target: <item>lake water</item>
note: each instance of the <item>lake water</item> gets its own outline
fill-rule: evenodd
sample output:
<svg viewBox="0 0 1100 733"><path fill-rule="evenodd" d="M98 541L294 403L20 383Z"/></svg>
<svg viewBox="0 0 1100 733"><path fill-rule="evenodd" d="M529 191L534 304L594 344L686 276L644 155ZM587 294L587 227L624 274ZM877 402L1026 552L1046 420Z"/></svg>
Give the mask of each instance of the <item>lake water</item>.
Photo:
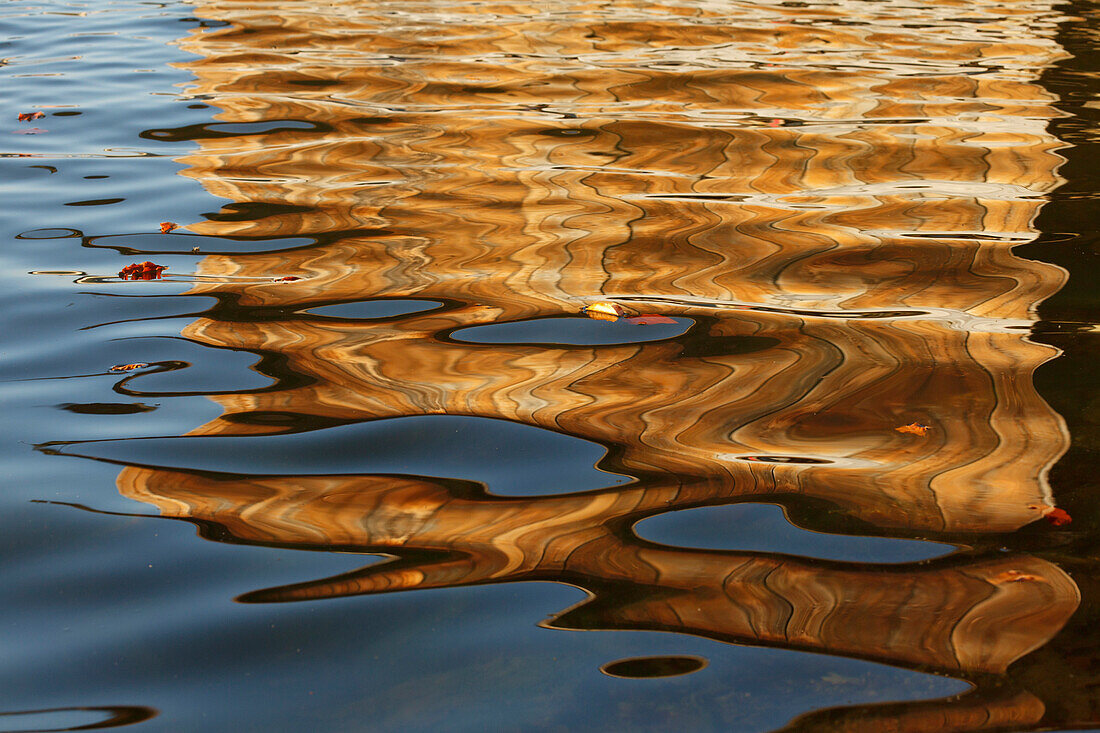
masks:
<svg viewBox="0 0 1100 733"><path fill-rule="evenodd" d="M4 403L0 731L127 727L151 731L669 731L1034 731L1100 727L1096 477L1100 472L1097 396L1100 141L1100 12L1088 2L645 2L176 2L13 0L0 5L3 51L0 397ZM168 269L133 281L119 272L148 260Z"/></svg>

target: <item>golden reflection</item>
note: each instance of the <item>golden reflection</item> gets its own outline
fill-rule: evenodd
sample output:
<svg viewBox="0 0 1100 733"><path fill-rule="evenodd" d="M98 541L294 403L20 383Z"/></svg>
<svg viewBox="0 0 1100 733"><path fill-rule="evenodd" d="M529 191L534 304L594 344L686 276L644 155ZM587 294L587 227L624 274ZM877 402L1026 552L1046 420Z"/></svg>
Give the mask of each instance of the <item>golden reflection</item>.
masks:
<svg viewBox="0 0 1100 733"><path fill-rule="evenodd" d="M195 14L232 23L185 39L196 94L220 110L209 129L167 132L199 141L182 172L236 205L188 227L199 234L255 240L255 254L205 256L193 293L222 295L238 315L201 317L183 333L201 344L277 354L304 383L289 389L214 397L225 413L191 434L236 435L279 432L248 415L283 413L347 422L436 413L501 418L600 442L615 470L639 479L626 487L552 497L501 498L476 485L405 476L231 477L181 470L127 467L119 489L170 516L216 523L241 541L391 555L393 559L347 575L247 594L246 601L281 601L486 582L552 580L585 587L593 597L549 622L555 627L656 629L855 656L951 672L996 673L1050 640L1078 606L1075 581L1051 562L1024 554L895 566L822 562L765 553L688 550L644 543L629 531L633 522L661 511L769 496L810 496L868 529L950 539L1017 530L1054 503L1045 474L1067 447L1066 428L1033 388L1032 372L1056 352L1026 338L1037 304L1062 286L1061 269L1015 256L1013 246L1030 241L1043 194L1058 187L1059 143L1045 128L1058 111L1035 78L1062 53L1051 39L1058 16L1043 4L853 3L811 6L700 1L690 4L524 4L199 2ZM453 332L464 327L558 316L602 299L696 322L683 337L606 346L469 343ZM440 299L440 310L375 321L319 320L300 313L311 306L383 298ZM964 701L928 703L947 729L971 729L1002 718ZM1011 695L998 703L1010 722L1033 722L1043 703ZM930 426L924 436L894 430L913 421ZM312 246L281 246L278 238L314 238ZM810 462L769 463L776 455Z"/></svg>
<svg viewBox="0 0 1100 733"><path fill-rule="evenodd" d="M488 496L475 484L395 476L312 476L239 478L191 472L129 467L118 478L123 495L156 505L163 515L214 523L236 540L286 547L317 548L393 555L395 559L341 576L249 593L241 599L251 602L295 601L478 583L551 579L588 589L594 597L546 622L555 628L646 629L689 633L730 641L771 644L955 671L1003 672L1009 664L1048 640L1076 609L1080 598L1075 582L1050 562L1024 555L958 564L949 562L893 566L817 561L764 553L705 551L659 546L640 540L622 526L641 517L714 499L715 492L691 485L629 487L556 497L514 498Z"/></svg>

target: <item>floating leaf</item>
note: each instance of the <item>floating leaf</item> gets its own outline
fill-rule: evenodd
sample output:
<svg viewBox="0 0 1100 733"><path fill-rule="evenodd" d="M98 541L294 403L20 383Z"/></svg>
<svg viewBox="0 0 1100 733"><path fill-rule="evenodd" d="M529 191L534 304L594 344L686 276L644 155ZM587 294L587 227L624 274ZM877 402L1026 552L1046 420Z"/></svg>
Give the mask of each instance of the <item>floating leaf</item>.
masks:
<svg viewBox="0 0 1100 733"><path fill-rule="evenodd" d="M40 134L48 132L46 129L35 127L30 128L26 128L12 131L13 134L18 134L29 135Z"/></svg>
<svg viewBox="0 0 1100 733"><path fill-rule="evenodd" d="M131 371L143 368L148 367L149 363L133 363L127 364L117 365L110 367L110 371L115 372Z"/></svg>
<svg viewBox="0 0 1100 733"><path fill-rule="evenodd" d="M1072 517L1065 511L1059 508L1053 508L1044 514L1045 518L1054 526L1063 526L1072 522Z"/></svg>
<svg viewBox="0 0 1100 733"><path fill-rule="evenodd" d="M145 280L160 279L163 271L167 269L168 266L158 265L149 261L141 263L134 263L124 268L118 274L121 279L126 280Z"/></svg>
<svg viewBox="0 0 1100 733"><path fill-rule="evenodd" d="M272 282L291 282L301 280L302 278L298 276L286 276L272 279Z"/></svg>
<svg viewBox="0 0 1100 733"><path fill-rule="evenodd" d="M1072 517L1065 511L1059 508L1045 504L1029 504L1027 508L1039 511L1040 515L1047 519L1053 526L1063 526L1072 522Z"/></svg>
<svg viewBox="0 0 1100 733"><path fill-rule="evenodd" d="M39 111L28 113L18 113L18 121L31 121L43 118L45 115L43 112Z"/></svg>
<svg viewBox="0 0 1100 733"><path fill-rule="evenodd" d="M670 324L676 325L678 323L673 319L665 316L652 314L641 314L643 315L623 318L627 322L636 325L647 325Z"/></svg>
<svg viewBox="0 0 1100 733"><path fill-rule="evenodd" d="M172 222L166 221L160 223L160 230L162 234L166 234L179 227L178 225Z"/></svg>
<svg viewBox="0 0 1100 733"><path fill-rule="evenodd" d="M895 428L896 431L902 433L908 433L920 436L926 435L930 427L914 422L913 423Z"/></svg>
<svg viewBox="0 0 1100 733"><path fill-rule="evenodd" d="M633 314L622 306L618 304L608 301L599 301L583 308L581 312L587 316L598 320L615 321L620 317Z"/></svg>
<svg viewBox="0 0 1100 733"><path fill-rule="evenodd" d="M783 119L774 118L769 121L768 126L773 128L778 127L783 125Z"/></svg>

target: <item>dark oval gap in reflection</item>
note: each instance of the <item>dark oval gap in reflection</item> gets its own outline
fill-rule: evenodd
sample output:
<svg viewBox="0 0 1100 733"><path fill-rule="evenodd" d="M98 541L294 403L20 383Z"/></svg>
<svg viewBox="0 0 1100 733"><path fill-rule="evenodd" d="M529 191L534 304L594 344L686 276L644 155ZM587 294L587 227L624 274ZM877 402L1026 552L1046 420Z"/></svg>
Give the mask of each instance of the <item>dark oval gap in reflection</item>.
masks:
<svg viewBox="0 0 1100 733"><path fill-rule="evenodd" d="M751 455L737 457L741 460L756 462L791 464L823 465L834 463L829 460L798 456L770 455Z"/></svg>
<svg viewBox="0 0 1100 733"><path fill-rule="evenodd" d="M706 667L708 663L705 658L691 655L681 656L660 656L628 658L607 663L600 667L601 672L612 677L635 679L659 678L679 676L694 673Z"/></svg>
<svg viewBox="0 0 1100 733"><path fill-rule="evenodd" d="M307 206L268 202L234 202L224 204L219 212L205 212L201 215L212 221L226 222L251 221L281 215L290 215L298 213L307 213L313 211L313 207Z"/></svg>
<svg viewBox="0 0 1100 733"><path fill-rule="evenodd" d="M159 713L156 709L144 706L91 706L87 707L61 707L57 708L21 711L0 712L0 725L5 733L14 733L18 731L25 731L29 733L48 733L56 731L74 731L126 726L145 721L154 717Z"/></svg>
<svg viewBox="0 0 1100 733"><path fill-rule="evenodd" d="M260 123L238 123L224 122L195 124L173 128L146 130L138 134L140 138L169 142L197 141L197 140L273 134L286 131L310 131L318 133L332 132L332 125L321 122L308 122L300 120L270 120Z"/></svg>
<svg viewBox="0 0 1100 733"><path fill-rule="evenodd" d="M269 238L248 238L201 235L181 231L168 234L153 232L89 236L84 238L84 247L110 249L127 256L147 256L159 254L203 255L216 254L258 254L279 252L313 246L317 243L313 240L303 237ZM266 248L274 242L276 248ZM195 252L196 246L200 252Z"/></svg>
<svg viewBox="0 0 1100 733"><path fill-rule="evenodd" d="M276 130L297 129L314 129L314 124L298 120L274 120L272 121L246 122L220 122L206 125L206 129L218 132L227 132L235 134L244 134L263 133Z"/></svg>
<svg viewBox="0 0 1100 733"><path fill-rule="evenodd" d="M15 239L57 239L77 237L83 236L82 232L74 229L66 228L41 228L26 231L16 235Z"/></svg>
<svg viewBox="0 0 1100 733"><path fill-rule="evenodd" d="M674 511L644 519L634 526L635 533L643 539L671 546L716 550L772 552L819 559L858 562L893 563L916 562L950 554L954 546L936 542L870 536L829 534L799 528L787 519L781 505L747 502Z"/></svg>
<svg viewBox="0 0 1100 733"><path fill-rule="evenodd" d="M156 410L156 406L139 403L63 403L58 405L59 408L75 413L82 414L109 415L136 414Z"/></svg>
<svg viewBox="0 0 1100 733"><path fill-rule="evenodd" d="M303 432L328 428L348 424L354 424L353 420L311 415L286 411L247 411L235 413L226 413L221 418L227 422L235 424L282 427L287 432Z"/></svg>
<svg viewBox="0 0 1100 733"><path fill-rule="evenodd" d="M676 324L661 324L645 325L635 324L621 318L614 322L598 320L580 316L552 316L512 322L486 324L457 329L449 334L450 338L457 342L488 344L534 344L587 346L629 344L663 340L677 337L687 332L695 323L694 319L683 317L672 317Z"/></svg>
<svg viewBox="0 0 1100 733"><path fill-rule="evenodd" d="M581 128L556 128L554 129L546 129L538 131L539 135L554 137L570 137L587 135L592 136L597 135L598 131Z"/></svg>
<svg viewBox="0 0 1100 733"><path fill-rule="evenodd" d="M75 207L109 205L119 203L124 201L127 199L119 197L121 198L109 198L89 200L62 203L65 206Z"/></svg>
<svg viewBox="0 0 1100 733"><path fill-rule="evenodd" d="M300 312L313 316L336 320L371 320L409 315L414 313L425 312L444 307L444 303L436 300L418 299L376 299L348 302L311 308Z"/></svg>

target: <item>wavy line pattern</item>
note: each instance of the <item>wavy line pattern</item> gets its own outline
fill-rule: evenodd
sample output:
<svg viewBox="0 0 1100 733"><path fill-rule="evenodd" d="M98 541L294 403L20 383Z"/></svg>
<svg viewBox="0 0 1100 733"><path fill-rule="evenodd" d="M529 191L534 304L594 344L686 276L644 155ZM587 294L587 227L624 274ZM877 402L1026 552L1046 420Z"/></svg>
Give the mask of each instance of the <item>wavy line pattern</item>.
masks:
<svg viewBox="0 0 1100 733"><path fill-rule="evenodd" d="M1059 186L1060 143L1045 128L1057 112L1035 76L1063 53L1051 39L1059 16L1047 5L1012 0L990 8L952 3L661 3L467 4L199 2L195 14L230 23L180 42L195 58L193 92L220 110L215 127L148 132L149 137L196 140L181 172L236 205L188 227L197 234L254 241L254 253L204 256L193 294L220 296L222 306L185 328L184 337L206 345L275 354L298 387L213 397L225 412L190 435L259 435L408 416L442 414L505 419L597 442L609 449L601 468L635 478L629 485L558 496L501 498L470 482L398 475L248 476L133 465L121 471L119 489L170 516L216 525L238 542L388 555L392 559L343 576L248 593L243 601L271 602L516 580L553 580L585 587L592 598L547 622L560 628L672 630L720 639L842 654L963 674L996 673L1047 642L1077 608L1081 594L1067 573L1037 557L954 558L894 567L824 562L784 555L693 550L653 545L632 534L632 523L663 511L771 497L813 501L831 511L797 521L826 532L842 521L865 532L952 540L1015 531L1054 503L1045 475L1069 444L1063 423L1034 390L1031 375L1056 352L1026 338L1037 305L1063 285L1062 269L1016 256L1012 247L1031 240L1044 195ZM559 316L601 299L695 322L682 337L602 346L458 343L449 333L470 326ZM439 309L373 320L313 319L301 311L321 305L408 297L443 302ZM976 729L966 704L947 701L907 712L917 731L931 715L949 729ZM1043 703L1009 695L980 725L1034 721ZM913 421L930 427L925 437L894 430ZM278 240L303 237L315 243L287 249ZM299 416L289 423L259 419L267 414Z"/></svg>

